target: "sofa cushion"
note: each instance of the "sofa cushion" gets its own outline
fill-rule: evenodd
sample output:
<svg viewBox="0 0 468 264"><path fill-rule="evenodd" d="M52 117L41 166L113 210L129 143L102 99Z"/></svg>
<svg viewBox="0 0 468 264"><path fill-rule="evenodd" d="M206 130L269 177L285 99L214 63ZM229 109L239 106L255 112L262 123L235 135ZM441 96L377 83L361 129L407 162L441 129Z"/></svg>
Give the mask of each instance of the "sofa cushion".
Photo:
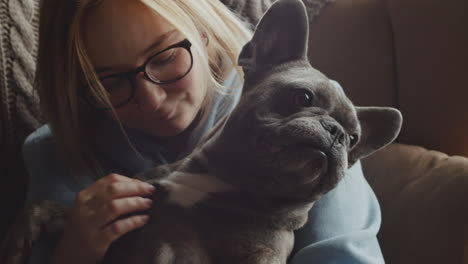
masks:
<svg viewBox="0 0 468 264"><path fill-rule="evenodd" d="M468 263L468 256L466 250L468 234L468 159L460 156L451 156L419 147L400 144L393 144L363 160L363 169L367 179L376 193L382 208L382 225L379 238L384 256L389 264L419 263Z"/></svg>

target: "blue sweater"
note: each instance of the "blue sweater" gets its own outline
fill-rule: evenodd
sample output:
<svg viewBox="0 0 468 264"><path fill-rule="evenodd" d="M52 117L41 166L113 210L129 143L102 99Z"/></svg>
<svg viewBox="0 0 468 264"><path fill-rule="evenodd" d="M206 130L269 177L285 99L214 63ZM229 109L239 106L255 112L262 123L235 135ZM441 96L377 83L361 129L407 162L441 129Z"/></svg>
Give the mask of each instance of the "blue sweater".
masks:
<svg viewBox="0 0 468 264"><path fill-rule="evenodd" d="M296 239L291 264L322 263L339 263L343 264L366 263L384 263L376 236L380 226L381 218L379 205L373 192L363 176L360 162L348 170L346 177L331 191L320 199L311 210L307 224L295 233ZM134 153L123 138L119 129L113 121L104 117L100 125L102 133L96 135L98 158L105 171L130 176L159 164L174 161L188 154L203 134L225 115L233 109L239 99L242 83L234 71L226 80L224 85L230 88L226 94L217 96L210 110L210 116L197 133L193 133L186 148L179 157L160 147L155 139L130 129L126 131L132 143L144 155L144 159ZM48 126L44 125L26 139L23 149L26 165L30 174L30 182L27 197L28 201L47 199L56 201L71 206L77 193L94 182L92 175L82 175L81 180L76 181L65 166L61 155L57 153L54 138ZM56 242L42 237L34 247L29 263L34 264L51 263L51 256Z"/></svg>

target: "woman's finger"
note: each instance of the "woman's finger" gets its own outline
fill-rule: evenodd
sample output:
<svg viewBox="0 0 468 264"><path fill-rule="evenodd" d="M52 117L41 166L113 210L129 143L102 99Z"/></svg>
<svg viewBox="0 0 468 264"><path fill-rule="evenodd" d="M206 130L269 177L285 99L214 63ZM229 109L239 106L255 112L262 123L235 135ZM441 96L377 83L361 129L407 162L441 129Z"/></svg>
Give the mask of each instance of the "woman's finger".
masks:
<svg viewBox="0 0 468 264"><path fill-rule="evenodd" d="M114 221L119 217L129 213L146 210L152 207L153 202L151 199L139 197L127 197L113 200L101 206L100 210L97 213L94 220L97 226L103 227Z"/></svg>
<svg viewBox="0 0 468 264"><path fill-rule="evenodd" d="M103 239L105 239L106 243L110 244L123 235L129 232L141 227L146 224L149 219L149 215L136 215L116 221L106 226L103 230Z"/></svg>
<svg viewBox="0 0 468 264"><path fill-rule="evenodd" d="M109 174L95 182L98 183L102 182L100 183L106 184L110 182L122 182L133 181L134 179L129 177L114 173L110 173L112 174Z"/></svg>
<svg viewBox="0 0 468 264"><path fill-rule="evenodd" d="M118 174L112 173L98 180L91 185L78 192L77 196L75 201L78 206L83 205L89 203L95 203L94 201L100 199L97 196L97 194L101 193L103 189L113 183L122 182L132 182L135 180L128 177L123 176Z"/></svg>
<svg viewBox="0 0 468 264"><path fill-rule="evenodd" d="M121 198L136 196L149 196L154 193L155 189L153 185L137 180L128 178L130 180L110 180L101 182L95 186L91 189L87 189L82 198L82 203L93 210L98 210L104 204L106 204L113 200Z"/></svg>
<svg viewBox="0 0 468 264"><path fill-rule="evenodd" d="M136 196L148 196L154 193L155 189L153 185L139 181L132 181L128 182L114 182L102 188L104 189L100 193L99 191L98 197L103 195L103 201L108 200L112 200L120 198Z"/></svg>

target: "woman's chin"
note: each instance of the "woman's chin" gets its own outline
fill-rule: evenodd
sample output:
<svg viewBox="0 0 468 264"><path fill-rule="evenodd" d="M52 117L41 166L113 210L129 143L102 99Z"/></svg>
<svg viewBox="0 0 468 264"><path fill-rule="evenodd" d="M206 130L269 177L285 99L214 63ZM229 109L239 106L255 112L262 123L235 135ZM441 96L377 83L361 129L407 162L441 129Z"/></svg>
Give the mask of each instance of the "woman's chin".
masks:
<svg viewBox="0 0 468 264"><path fill-rule="evenodd" d="M174 115L171 119L158 121L159 122L153 122L143 129L146 133L156 137L162 138L173 137L178 135L185 131L190 125L193 120L183 115L181 116Z"/></svg>

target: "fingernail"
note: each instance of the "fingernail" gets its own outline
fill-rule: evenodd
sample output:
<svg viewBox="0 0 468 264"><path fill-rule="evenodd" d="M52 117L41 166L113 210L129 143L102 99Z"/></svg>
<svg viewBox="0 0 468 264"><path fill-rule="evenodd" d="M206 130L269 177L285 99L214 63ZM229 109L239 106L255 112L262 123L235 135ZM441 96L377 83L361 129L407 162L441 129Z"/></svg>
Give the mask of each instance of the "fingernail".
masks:
<svg viewBox="0 0 468 264"><path fill-rule="evenodd" d="M149 206L152 205L153 201L152 199L145 198L145 199L144 203Z"/></svg>
<svg viewBox="0 0 468 264"><path fill-rule="evenodd" d="M147 184L147 190L152 193L153 192L154 192L156 188L152 185L151 184Z"/></svg>

